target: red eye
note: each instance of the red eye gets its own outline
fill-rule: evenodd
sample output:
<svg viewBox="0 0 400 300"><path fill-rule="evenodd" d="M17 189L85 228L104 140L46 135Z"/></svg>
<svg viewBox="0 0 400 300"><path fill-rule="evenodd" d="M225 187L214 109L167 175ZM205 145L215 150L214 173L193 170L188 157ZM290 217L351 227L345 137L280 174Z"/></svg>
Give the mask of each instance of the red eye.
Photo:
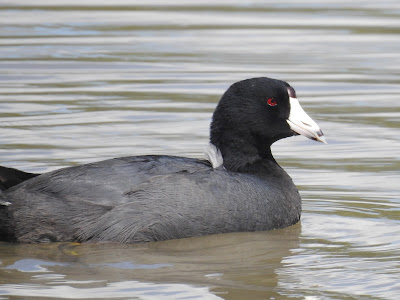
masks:
<svg viewBox="0 0 400 300"><path fill-rule="evenodd" d="M268 105L272 106L276 106L277 104L276 100L272 98L269 98L267 101Z"/></svg>

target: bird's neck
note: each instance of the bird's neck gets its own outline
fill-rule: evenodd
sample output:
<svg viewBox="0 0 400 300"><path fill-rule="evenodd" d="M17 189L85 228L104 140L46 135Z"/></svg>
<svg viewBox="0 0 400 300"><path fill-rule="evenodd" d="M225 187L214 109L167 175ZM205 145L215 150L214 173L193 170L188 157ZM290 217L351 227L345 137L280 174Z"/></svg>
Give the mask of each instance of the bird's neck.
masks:
<svg viewBox="0 0 400 300"><path fill-rule="evenodd" d="M232 136L228 137L220 136L219 139L215 139L211 138L211 143L215 145L221 152L223 159L223 166L229 171L249 173L261 173L265 172L266 167L272 165L270 163L277 164L272 155L270 147L272 144L266 143L262 145L249 142L236 136Z"/></svg>

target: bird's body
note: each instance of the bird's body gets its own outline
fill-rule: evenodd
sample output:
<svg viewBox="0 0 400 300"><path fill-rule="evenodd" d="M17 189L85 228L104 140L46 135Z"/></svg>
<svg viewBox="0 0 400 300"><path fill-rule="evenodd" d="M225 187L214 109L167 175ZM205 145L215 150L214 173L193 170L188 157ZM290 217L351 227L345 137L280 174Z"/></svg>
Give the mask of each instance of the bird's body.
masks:
<svg viewBox="0 0 400 300"><path fill-rule="evenodd" d="M7 229L12 240L21 242L64 241L86 241L97 242L102 241L126 243L143 242L235 231L255 231L286 227L299 221L301 200L296 188L289 176L276 164L268 161L270 172L261 176L227 171L222 168L213 169L207 161L169 156L140 156L120 158L63 169L41 175L6 191L6 195L14 200L7 210L14 221L9 223L11 227ZM284 180L287 189L277 190L272 183ZM25 231L27 223L34 224L34 230ZM286 215L279 221L270 216L281 216ZM249 202L248 194L253 198Z"/></svg>
<svg viewBox="0 0 400 300"><path fill-rule="evenodd" d="M2 167L0 181L7 182L7 175L13 178L17 174L21 181L4 188L0 195L0 240L24 243L58 241L139 243L227 232L267 230L286 227L300 221L301 200L298 192L290 177L275 161L270 151L270 146L275 140L295 134L286 120L291 112L288 99L281 100L281 108L271 108L266 105L265 112L260 112L265 97L275 97L278 101L287 93L288 85L281 81L265 78L236 83L240 88L238 93L234 84L222 98L214 114L211 129L211 142L217 156L217 164L204 160L170 156L140 156L119 158L62 169L36 176L32 174ZM268 83L282 88L277 92L272 89L272 95L262 95L271 91ZM240 95L248 95L249 83L256 84L247 100ZM276 113L279 123L273 123ZM267 86L261 91L261 83ZM314 136L321 137L322 133ZM247 120L250 113L251 120Z"/></svg>

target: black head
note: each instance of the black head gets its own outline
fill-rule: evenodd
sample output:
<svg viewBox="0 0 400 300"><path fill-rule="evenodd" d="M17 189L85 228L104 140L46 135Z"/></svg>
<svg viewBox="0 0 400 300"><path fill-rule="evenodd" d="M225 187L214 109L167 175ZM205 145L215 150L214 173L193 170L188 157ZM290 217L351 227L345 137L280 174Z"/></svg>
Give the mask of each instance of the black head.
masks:
<svg viewBox="0 0 400 300"><path fill-rule="evenodd" d="M270 147L274 141L297 134L293 130L293 126L288 121L291 115L291 104L294 100L297 101L294 89L287 83L283 81L264 77L249 79L235 83L224 93L214 113L211 125L210 140L212 144L219 148L223 157L225 167L232 170L240 170L244 168L244 165L252 164L261 159L269 159L274 161L270 151ZM304 112L298 104L303 113L309 118Z"/></svg>

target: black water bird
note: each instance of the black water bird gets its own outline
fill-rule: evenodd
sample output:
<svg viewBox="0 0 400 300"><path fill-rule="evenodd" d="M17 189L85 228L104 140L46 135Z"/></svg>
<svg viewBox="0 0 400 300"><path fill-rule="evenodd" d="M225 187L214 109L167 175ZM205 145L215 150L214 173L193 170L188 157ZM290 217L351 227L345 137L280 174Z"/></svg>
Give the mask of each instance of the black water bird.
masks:
<svg viewBox="0 0 400 300"><path fill-rule="evenodd" d="M60 241L133 243L138 243L230 232L271 230L292 225L299 221L301 212L301 199L297 189L288 175L277 163L271 153L270 146L277 140L299 134L325 143L324 137L318 126L301 108L293 88L286 82L265 77L249 79L235 83L224 93L213 114L210 131L210 144L206 154L209 160L157 155L123 157L77 166L65 168L42 174L29 173L0 166L0 240L12 242L30 243Z"/></svg>

